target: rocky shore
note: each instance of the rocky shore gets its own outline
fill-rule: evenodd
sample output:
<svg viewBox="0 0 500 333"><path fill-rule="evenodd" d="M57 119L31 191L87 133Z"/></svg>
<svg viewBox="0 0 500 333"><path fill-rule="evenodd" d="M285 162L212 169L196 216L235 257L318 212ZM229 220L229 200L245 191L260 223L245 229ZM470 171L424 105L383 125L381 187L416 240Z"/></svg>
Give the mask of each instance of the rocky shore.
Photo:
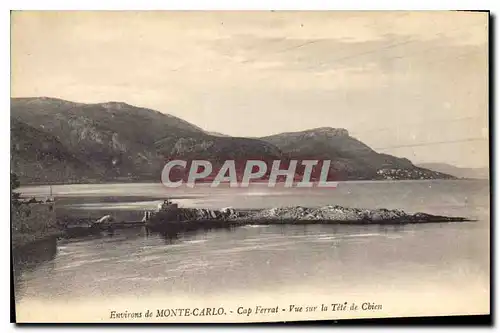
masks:
<svg viewBox="0 0 500 333"><path fill-rule="evenodd" d="M217 210L186 208L180 208L154 214L146 225L152 229L182 229L188 226L190 230L209 227L225 227L247 225L280 224L396 224L419 223L463 222L472 220L464 217L455 217L434 215L423 213L407 213L401 210L348 208L340 206L330 205L312 208L298 206L266 209L248 210L237 210L230 208Z"/></svg>
<svg viewBox="0 0 500 333"><path fill-rule="evenodd" d="M399 210L377 209L367 209L351 208L334 205L325 206L316 208L298 207L290 207L266 209L252 212L237 218L243 220L253 220L276 221L276 222L285 221L309 222L340 223L375 224L408 223L455 222L468 221L468 219L463 217L453 217L434 215L423 213L416 213L412 214Z"/></svg>
<svg viewBox="0 0 500 333"><path fill-rule="evenodd" d="M442 216L423 213L408 213L401 210L348 208L336 205L329 205L321 207L304 207L300 206L245 210L229 208L215 210L196 208L180 208L175 205L159 212L152 212L146 221L114 219L104 222L96 222L96 220L83 220L79 223L63 224L64 233L66 237L78 237L103 232L112 232L117 229L142 227L146 227L147 231L171 232L175 233L205 229L237 227L247 225L292 224L357 224L361 225L376 224L440 223L449 222L463 222L472 220L465 217Z"/></svg>
<svg viewBox="0 0 500 333"><path fill-rule="evenodd" d="M39 242L43 242L49 239L54 239L62 234L62 230L57 224L54 202L41 202L34 200L25 202L17 201L11 205L11 244L13 251Z"/></svg>

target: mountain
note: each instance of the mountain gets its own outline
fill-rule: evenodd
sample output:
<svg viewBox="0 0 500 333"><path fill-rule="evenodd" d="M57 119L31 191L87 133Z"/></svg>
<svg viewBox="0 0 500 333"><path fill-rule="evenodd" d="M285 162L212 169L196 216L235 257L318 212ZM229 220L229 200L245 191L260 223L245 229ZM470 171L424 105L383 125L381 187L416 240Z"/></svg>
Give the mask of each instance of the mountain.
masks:
<svg viewBox="0 0 500 333"><path fill-rule="evenodd" d="M227 159L236 159L243 160L248 156L259 156L266 159L280 158L281 152L275 146L259 140L244 138L221 137L210 135L200 128L176 117L145 108L136 107L125 103L114 102L91 104L76 103L59 99L43 97L39 98L11 98L11 118L16 125L12 137L12 142L30 142L42 133L53 139L53 143L58 142L58 151L63 151L72 156L71 163L71 170L79 169L78 175L88 173L88 178L97 177L97 181L125 180L130 181L139 180L158 181L166 161L172 159L208 159L220 164ZM39 178L27 177L53 165L55 160L49 163L17 154L11 165L14 172L22 172L20 179L26 183ZM51 172L44 179L60 182L66 180L66 173L58 174ZM18 130L18 126L26 126L35 130L37 135L26 135L22 130ZM32 150L39 149L35 143ZM90 167L79 167L76 165L86 165ZM65 163L63 158L60 163Z"/></svg>
<svg viewBox="0 0 500 333"><path fill-rule="evenodd" d="M16 120L12 118L11 123L11 167L23 182L28 183L48 183L61 178L73 182L86 181L89 177L94 178L99 178L98 173L93 170L92 166L77 159L71 152L66 149L60 141L53 136Z"/></svg>
<svg viewBox="0 0 500 333"><path fill-rule="evenodd" d="M223 136L218 133L210 133L179 118L153 110L118 102L86 104L45 97L11 98L11 170L18 173L23 184L36 183L127 181L159 181L163 167L167 161L175 159L191 160L196 159L210 160L214 165L213 177L225 160L237 160L237 173L242 174L245 160L257 159L269 162L279 159L285 162L290 159L329 159L333 161L331 168L338 179L409 179L450 178L450 176L414 166L409 160L378 153L348 134L345 129L322 128L292 133L283 133L262 138L248 138Z"/></svg>
<svg viewBox="0 0 500 333"><path fill-rule="evenodd" d="M421 163L417 166L424 168L452 175L458 178L477 179L489 179L489 168L467 168L457 167L449 164L443 163Z"/></svg>
<svg viewBox="0 0 500 333"><path fill-rule="evenodd" d="M360 141L350 136L346 129L324 127L298 132L289 132L259 138L278 147L286 157L294 159L327 159L332 160L332 168L339 179L416 179L453 178L448 175L415 166L408 159L395 157L387 154L378 153Z"/></svg>

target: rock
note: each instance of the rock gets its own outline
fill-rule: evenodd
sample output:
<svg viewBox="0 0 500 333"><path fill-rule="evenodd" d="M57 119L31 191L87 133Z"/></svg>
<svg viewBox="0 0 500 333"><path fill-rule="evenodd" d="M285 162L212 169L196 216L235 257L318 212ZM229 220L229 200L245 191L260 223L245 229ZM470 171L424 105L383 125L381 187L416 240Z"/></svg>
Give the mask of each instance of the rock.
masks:
<svg viewBox="0 0 500 333"><path fill-rule="evenodd" d="M329 205L317 208L295 207L288 207L264 209L242 217L246 220L254 220L301 221L345 222L368 223L376 223L393 222L397 223L418 222L450 221L467 220L462 218L436 216L423 213L410 214L400 210L377 209L373 210L366 209L350 208Z"/></svg>
<svg viewBox="0 0 500 333"><path fill-rule="evenodd" d="M216 221L217 220L257 224L263 222L267 223L271 222L282 223L298 223L302 222L315 223L351 223L362 224L405 223L439 222L462 221L468 220L460 217L449 217L439 216L422 213L410 214L400 210L376 209L372 210L368 209L351 208L329 205L327 206L310 208L298 206L294 207L277 207L247 212L239 211L229 207L218 210L187 208L181 208L172 216L164 216L166 220L185 221L208 220Z"/></svg>

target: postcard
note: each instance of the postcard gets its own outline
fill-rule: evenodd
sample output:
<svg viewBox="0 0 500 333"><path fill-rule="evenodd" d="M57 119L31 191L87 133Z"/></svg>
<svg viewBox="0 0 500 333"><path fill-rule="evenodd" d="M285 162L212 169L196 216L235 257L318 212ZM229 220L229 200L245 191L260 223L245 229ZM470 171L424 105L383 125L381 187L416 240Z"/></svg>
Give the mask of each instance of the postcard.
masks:
<svg viewBox="0 0 500 333"><path fill-rule="evenodd" d="M11 15L11 150L10 154L12 262L16 323L251 323L490 314L489 45L489 13L465 11L13 11Z"/></svg>

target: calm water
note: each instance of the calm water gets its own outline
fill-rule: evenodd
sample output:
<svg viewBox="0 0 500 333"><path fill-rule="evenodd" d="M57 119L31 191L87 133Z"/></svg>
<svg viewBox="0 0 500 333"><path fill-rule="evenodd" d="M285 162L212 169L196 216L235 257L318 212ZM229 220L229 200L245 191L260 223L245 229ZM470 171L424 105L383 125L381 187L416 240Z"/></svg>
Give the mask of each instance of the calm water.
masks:
<svg viewBox="0 0 500 333"><path fill-rule="evenodd" d="M133 304L158 300L174 302L186 298L210 301L258 299L262 301L287 297L332 298L374 297L387 303L385 308L393 314L402 304L393 300L399 297L413 297L413 303L430 302L426 307L415 307L412 313L425 314L425 309L445 309L443 313L489 312L489 189L487 181L424 181L419 182L382 182L342 183L334 190L294 190L278 193L261 188L237 192L226 189L210 193L203 189L177 195L179 204L188 207L226 207L249 208L294 205L312 206L330 204L370 208L383 207L475 218L477 222L394 226L342 226L334 225L243 227L230 230L216 230L170 236L146 235L142 229L120 231L111 236L105 235L59 242L53 258L23 270L17 276L16 297L19 316L36 317L35 310L58 304L79 306L86 304L104 304L106 299ZM71 210L108 212L137 210L155 206L166 190L160 185L151 184L93 185L53 186L53 195L69 198L64 204ZM46 195L47 187L22 188L25 195ZM96 195L114 197L102 205ZM101 310L102 318L106 318L108 308Z"/></svg>

